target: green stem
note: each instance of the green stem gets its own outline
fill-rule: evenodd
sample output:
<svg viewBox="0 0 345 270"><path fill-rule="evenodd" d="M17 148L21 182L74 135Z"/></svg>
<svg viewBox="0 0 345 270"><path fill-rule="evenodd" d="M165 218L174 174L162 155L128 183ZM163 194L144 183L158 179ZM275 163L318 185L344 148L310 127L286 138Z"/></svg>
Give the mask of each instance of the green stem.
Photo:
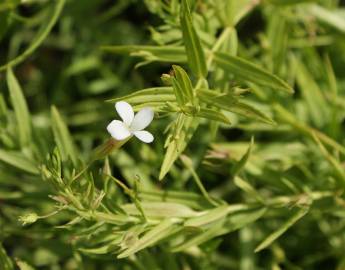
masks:
<svg viewBox="0 0 345 270"><path fill-rule="evenodd" d="M124 140L118 141L113 138L108 139L106 142L94 149L93 153L89 162L77 175L73 177L71 183L75 181L77 179L82 175L83 175L86 170L91 166L94 161L105 158L107 156L113 151L116 149L118 149L128 141L131 137L128 138Z"/></svg>
<svg viewBox="0 0 345 270"><path fill-rule="evenodd" d="M209 71L213 58L213 53L217 51L224 42L233 29L232 27L226 27L221 34L215 44L209 52L207 59L207 67Z"/></svg>

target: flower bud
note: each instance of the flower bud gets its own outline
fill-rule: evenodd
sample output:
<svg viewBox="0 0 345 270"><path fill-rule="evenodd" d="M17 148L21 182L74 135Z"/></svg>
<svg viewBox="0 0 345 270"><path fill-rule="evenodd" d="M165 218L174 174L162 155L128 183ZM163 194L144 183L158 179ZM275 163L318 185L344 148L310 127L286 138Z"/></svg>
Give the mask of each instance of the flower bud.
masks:
<svg viewBox="0 0 345 270"><path fill-rule="evenodd" d="M31 213L27 214L23 216L19 216L18 220L25 226L26 225L34 223L38 220L39 217L38 216L36 213Z"/></svg>

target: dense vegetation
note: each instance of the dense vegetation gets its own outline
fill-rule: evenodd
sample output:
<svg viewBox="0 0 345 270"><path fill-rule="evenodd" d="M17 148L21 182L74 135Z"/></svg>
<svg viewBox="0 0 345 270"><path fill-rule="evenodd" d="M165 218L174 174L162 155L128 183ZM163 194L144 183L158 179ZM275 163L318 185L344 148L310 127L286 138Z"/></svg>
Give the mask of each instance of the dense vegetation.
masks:
<svg viewBox="0 0 345 270"><path fill-rule="evenodd" d="M1 0L0 6L0 270L61 269L170 269L275 269L345 269L345 134L345 9L340 0L113 0ZM112 140L106 128L111 120L119 118L113 105L120 101L127 101L136 111L149 106L155 111L154 121L147 129L154 135L154 141L148 145L135 138L118 143Z"/></svg>

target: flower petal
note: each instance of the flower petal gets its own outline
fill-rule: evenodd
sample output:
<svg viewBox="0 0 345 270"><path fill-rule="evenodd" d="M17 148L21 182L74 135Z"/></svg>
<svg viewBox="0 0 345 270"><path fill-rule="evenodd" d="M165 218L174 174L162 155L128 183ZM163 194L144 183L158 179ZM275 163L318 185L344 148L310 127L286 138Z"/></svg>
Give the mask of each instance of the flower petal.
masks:
<svg viewBox="0 0 345 270"><path fill-rule="evenodd" d="M115 103L115 107L117 112L123 121L127 126L130 126L133 120L134 116L134 112L131 105L126 102L122 101Z"/></svg>
<svg viewBox="0 0 345 270"><path fill-rule="evenodd" d="M131 136L131 133L127 127L124 123L118 120L114 120L107 126L107 130L111 135L111 136L117 140L123 140Z"/></svg>
<svg viewBox="0 0 345 270"><path fill-rule="evenodd" d="M133 134L140 140L146 143L151 143L154 139L153 135L149 132L144 130L145 131L135 131Z"/></svg>
<svg viewBox="0 0 345 270"><path fill-rule="evenodd" d="M130 129L133 131L137 131L142 130L148 126L152 121L154 116L154 113L152 109L147 107L142 109L135 115L133 120L130 126Z"/></svg>

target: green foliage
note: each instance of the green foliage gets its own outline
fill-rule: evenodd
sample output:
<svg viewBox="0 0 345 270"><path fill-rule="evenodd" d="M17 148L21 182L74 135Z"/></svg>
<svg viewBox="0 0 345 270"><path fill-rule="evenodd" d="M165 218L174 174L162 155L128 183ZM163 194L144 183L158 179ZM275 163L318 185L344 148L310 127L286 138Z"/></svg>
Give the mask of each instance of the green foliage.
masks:
<svg viewBox="0 0 345 270"><path fill-rule="evenodd" d="M0 143L0 206L1 224L0 269L68 269L171 269L344 269L344 258L345 116L344 34L345 28L344 7L336 0L232 0L108 1L104 0L88 1L5 0L0 3ZM107 133L106 126L113 119L119 119L113 105L119 101L128 101L136 111L149 106L155 111L154 122L147 128L156 138L152 144L144 144L134 138L117 141Z"/></svg>
<svg viewBox="0 0 345 270"><path fill-rule="evenodd" d="M8 69L7 74L7 80L9 92L10 92L11 102L15 112L16 119L18 130L19 140L22 147L23 147L30 143L31 139L31 122L29 113L27 105L21 89L19 84L12 71L12 70Z"/></svg>

